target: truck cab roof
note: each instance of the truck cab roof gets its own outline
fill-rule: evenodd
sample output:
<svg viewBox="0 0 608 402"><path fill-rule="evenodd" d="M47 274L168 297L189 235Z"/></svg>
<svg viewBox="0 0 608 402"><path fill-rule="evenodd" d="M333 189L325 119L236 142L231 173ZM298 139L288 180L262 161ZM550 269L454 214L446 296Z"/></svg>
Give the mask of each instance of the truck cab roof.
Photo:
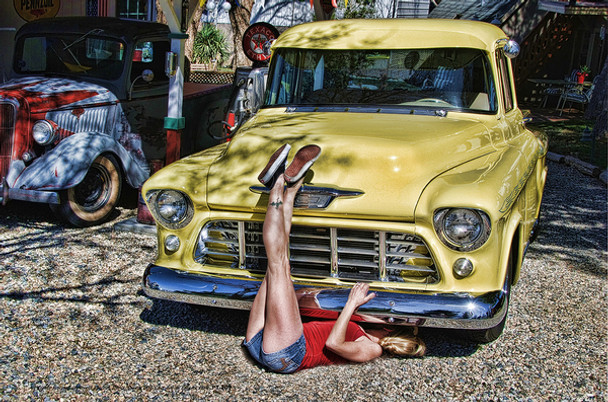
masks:
<svg viewBox="0 0 608 402"><path fill-rule="evenodd" d="M170 32L168 26L160 23L143 21L131 20L109 17L59 17L53 18L36 20L23 25L17 34L17 37L34 34L58 32L56 33L72 34L85 33L95 30L102 30L105 35L112 36L123 39L127 42L136 41L139 37L154 36L162 36L166 37Z"/></svg>

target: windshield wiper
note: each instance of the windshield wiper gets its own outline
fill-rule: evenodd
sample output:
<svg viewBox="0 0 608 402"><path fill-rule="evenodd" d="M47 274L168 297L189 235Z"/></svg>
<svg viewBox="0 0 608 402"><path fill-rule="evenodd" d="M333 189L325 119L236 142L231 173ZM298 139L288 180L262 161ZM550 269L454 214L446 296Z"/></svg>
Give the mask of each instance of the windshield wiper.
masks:
<svg viewBox="0 0 608 402"><path fill-rule="evenodd" d="M76 65L69 63L62 58L53 48L53 50L57 56L65 66L67 68L72 72L82 72L87 73L87 69L83 66L82 65L74 53L69 49L68 48L72 45L67 45L62 49L64 50L68 49L66 53L70 55L72 59L76 62ZM61 41L63 43L64 43L62 39Z"/></svg>
<svg viewBox="0 0 608 402"><path fill-rule="evenodd" d="M103 32L104 32L104 30L99 28L98 29L94 29L86 33L80 37L75 40L71 43L63 48L64 51L68 49L74 45L82 41L87 37L92 34L99 34Z"/></svg>

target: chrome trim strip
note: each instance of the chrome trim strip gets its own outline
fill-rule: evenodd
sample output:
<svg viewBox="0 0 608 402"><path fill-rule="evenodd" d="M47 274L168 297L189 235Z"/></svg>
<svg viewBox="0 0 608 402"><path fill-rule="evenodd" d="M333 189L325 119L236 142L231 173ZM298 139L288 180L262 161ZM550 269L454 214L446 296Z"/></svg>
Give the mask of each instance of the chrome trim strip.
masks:
<svg viewBox="0 0 608 402"><path fill-rule="evenodd" d="M303 185L297 193L305 193L325 195L337 197L356 197L365 193L360 190L351 190L336 188L320 186ZM256 186L250 186L250 191L260 194L270 194L270 189L264 186L254 185Z"/></svg>
<svg viewBox="0 0 608 402"><path fill-rule="evenodd" d="M237 237L238 235L239 253L239 267L242 269L246 269L246 252L245 229L245 221L238 221L238 230Z"/></svg>
<svg viewBox="0 0 608 402"><path fill-rule="evenodd" d="M435 115L434 109L430 110L422 109L413 109L413 108L396 105L383 105L382 107L372 106L346 105L326 106L290 106L286 108L286 113L305 112L303 113L322 112L347 113L369 113L376 114L380 113L395 114L404 114L431 115L429 116Z"/></svg>
<svg viewBox="0 0 608 402"><path fill-rule="evenodd" d="M303 185L298 192L294 204L294 208L321 209L327 208L337 197L357 197L365 193L360 190L334 188L330 187L318 186ZM264 186L259 186L250 186L250 191L257 194L269 194L271 190ZM323 205L311 206L311 204L315 202L310 199L316 196L323 196L328 197L326 201Z"/></svg>
<svg viewBox="0 0 608 402"><path fill-rule="evenodd" d="M386 231L378 231L379 237L378 241L379 251L378 255L379 259L378 263L379 273L379 277L381 281L388 281L386 267L386 259L387 254L386 251Z"/></svg>
<svg viewBox="0 0 608 402"><path fill-rule="evenodd" d="M331 276L335 278L339 277L339 265L338 246L338 242L337 227L330 227L330 240L331 262Z"/></svg>
<svg viewBox="0 0 608 402"><path fill-rule="evenodd" d="M506 289L490 292L476 296L464 293L434 293L426 291L407 293L400 293L387 290L374 289L376 297L358 309L357 316L361 321L413 326L464 329L487 329L497 326L505 316L507 311L507 296ZM261 283L260 278L191 273L150 264L146 269L143 278L143 290L150 297L193 304L246 310L250 309L251 305ZM293 283L297 290L315 291L317 306L306 305L300 307L336 315L344 306L348 297L349 288L317 288L299 283L296 278Z"/></svg>
<svg viewBox="0 0 608 402"><path fill-rule="evenodd" d="M58 192L33 190L25 190L17 188L8 188L7 192L4 184L0 184L0 202L5 204L10 200L16 200L54 204L60 204Z"/></svg>

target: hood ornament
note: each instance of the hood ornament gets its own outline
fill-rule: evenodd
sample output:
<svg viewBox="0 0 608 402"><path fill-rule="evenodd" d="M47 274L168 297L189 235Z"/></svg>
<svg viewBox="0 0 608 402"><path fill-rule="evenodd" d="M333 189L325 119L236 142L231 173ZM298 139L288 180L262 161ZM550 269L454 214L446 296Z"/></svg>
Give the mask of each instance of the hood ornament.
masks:
<svg viewBox="0 0 608 402"><path fill-rule="evenodd" d="M326 208L331 204L333 200L339 197L358 197L365 193L360 190L344 189L328 187L314 186L303 185L297 193L294 208L311 209L322 209ZM254 193L261 194L269 194L270 190L266 186L252 186L248 189Z"/></svg>

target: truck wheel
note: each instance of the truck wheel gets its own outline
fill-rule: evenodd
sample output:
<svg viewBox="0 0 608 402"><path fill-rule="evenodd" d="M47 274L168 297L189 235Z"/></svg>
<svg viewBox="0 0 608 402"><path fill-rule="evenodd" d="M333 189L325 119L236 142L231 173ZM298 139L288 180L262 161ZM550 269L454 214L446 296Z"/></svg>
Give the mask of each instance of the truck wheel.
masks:
<svg viewBox="0 0 608 402"><path fill-rule="evenodd" d="M505 315L501 321L494 327L483 330L469 330L461 332L461 337L465 339L466 341L477 344L483 344L490 343L499 338L503 331L507 320L511 286L511 273L512 263L510 262L507 268L507 274L505 280L505 284L503 288L506 293L505 303L506 303L505 309L506 309Z"/></svg>
<svg viewBox="0 0 608 402"><path fill-rule="evenodd" d="M464 337L469 342L477 344L483 344L490 343L494 341L499 338L503 331L506 323L507 315L505 315L501 322L495 327L484 330L471 330L466 333Z"/></svg>
<svg viewBox="0 0 608 402"><path fill-rule="evenodd" d="M110 155L100 155L93 162L82 182L72 188L62 191L60 195L61 204L51 204L52 211L74 226L83 227L95 225L103 222L109 218L119 200L122 182L121 174L114 157Z"/></svg>
<svg viewBox="0 0 608 402"><path fill-rule="evenodd" d="M532 229L530 239L530 243L535 242L542 228L541 218L542 208L541 206L541 209L535 222Z"/></svg>

